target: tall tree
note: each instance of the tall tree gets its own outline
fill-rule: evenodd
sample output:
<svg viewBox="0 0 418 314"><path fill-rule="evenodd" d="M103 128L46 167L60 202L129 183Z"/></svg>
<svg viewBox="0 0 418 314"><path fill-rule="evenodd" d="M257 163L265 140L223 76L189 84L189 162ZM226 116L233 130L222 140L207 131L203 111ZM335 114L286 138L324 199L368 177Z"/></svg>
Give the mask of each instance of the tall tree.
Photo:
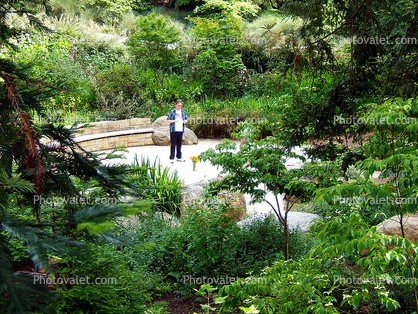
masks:
<svg viewBox="0 0 418 314"><path fill-rule="evenodd" d="M55 195L60 197L75 198L81 196L71 177L77 177L82 181L92 180L109 196L116 196L127 188L122 176L126 171L126 167L105 167L96 156L83 150L72 141L71 135L77 128L68 129L63 126L56 127L50 123L35 125L32 118L35 113L41 118L45 118L44 103L55 91L54 87L32 78L26 75L29 65L18 65L8 59L0 58L0 232L0 313L23 313L29 311L43 311L49 293L46 287L34 284L33 277L13 271L11 247L11 238L19 239L23 242L35 269L48 267L47 260L47 253L66 254L79 253L81 250L73 250L82 244L76 241L78 235L82 234L87 237L102 236L96 231L107 232L111 224L101 224L108 220L110 215L124 215L133 211L122 207L90 206L68 206L62 216L59 222L47 221L42 215L40 198ZM6 23L9 14L25 15L35 27L46 30L36 17L33 8L40 5L49 13L48 1L14 1L0 1L0 49L16 49L11 40L19 31ZM20 219L18 212L26 208L32 209L31 221ZM55 145L46 145L44 139L51 141Z"/></svg>
<svg viewBox="0 0 418 314"><path fill-rule="evenodd" d="M292 111L283 116L284 137L290 145L299 145L308 139L317 138L329 139L338 136L348 136L355 133L364 133L368 130L363 125L334 123L335 116L346 118L355 116L359 117L369 109L364 100L368 96L371 102L379 102L388 97L414 97L418 95L418 91L416 83L418 59L417 40L418 36L417 19L418 7L413 0L391 1L379 1L367 0L353 1L327 0L295 1L291 0L284 3L280 10L288 15L300 18L304 21L294 39L300 40L305 49L293 49L291 40L289 44L294 54L293 64L312 74L312 88L293 97ZM315 87L323 87L322 74L332 71L335 79L330 89L323 91L322 101L313 101L311 96L315 92ZM334 54L334 45L341 45L347 57L337 59Z"/></svg>

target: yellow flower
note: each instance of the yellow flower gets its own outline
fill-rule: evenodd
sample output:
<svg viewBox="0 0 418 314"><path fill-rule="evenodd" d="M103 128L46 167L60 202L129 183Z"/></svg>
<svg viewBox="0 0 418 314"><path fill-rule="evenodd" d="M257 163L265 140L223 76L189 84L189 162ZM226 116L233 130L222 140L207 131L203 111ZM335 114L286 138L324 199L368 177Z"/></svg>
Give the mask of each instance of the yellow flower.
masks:
<svg viewBox="0 0 418 314"><path fill-rule="evenodd" d="M199 156L191 156L190 159L194 162L199 162L200 161L198 157Z"/></svg>
<svg viewBox="0 0 418 314"><path fill-rule="evenodd" d="M160 179L160 176L158 174L158 179Z"/></svg>
<svg viewBox="0 0 418 314"><path fill-rule="evenodd" d="M14 202L13 198L11 201L12 202Z"/></svg>
<svg viewBox="0 0 418 314"><path fill-rule="evenodd" d="M266 96L269 97L269 95Z"/></svg>

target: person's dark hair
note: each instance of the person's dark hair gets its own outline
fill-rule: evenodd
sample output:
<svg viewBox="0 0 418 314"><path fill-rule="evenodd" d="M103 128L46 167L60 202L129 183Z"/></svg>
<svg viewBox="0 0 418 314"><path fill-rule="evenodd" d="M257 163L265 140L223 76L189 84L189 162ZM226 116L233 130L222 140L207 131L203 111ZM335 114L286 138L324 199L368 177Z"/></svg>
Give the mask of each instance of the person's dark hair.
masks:
<svg viewBox="0 0 418 314"><path fill-rule="evenodd" d="M236 118L236 122L239 123L239 122L243 122L246 120L242 117L240 116Z"/></svg>
<svg viewBox="0 0 418 314"><path fill-rule="evenodd" d="M176 102L176 106L178 102L179 103L183 104L181 100L177 100Z"/></svg>

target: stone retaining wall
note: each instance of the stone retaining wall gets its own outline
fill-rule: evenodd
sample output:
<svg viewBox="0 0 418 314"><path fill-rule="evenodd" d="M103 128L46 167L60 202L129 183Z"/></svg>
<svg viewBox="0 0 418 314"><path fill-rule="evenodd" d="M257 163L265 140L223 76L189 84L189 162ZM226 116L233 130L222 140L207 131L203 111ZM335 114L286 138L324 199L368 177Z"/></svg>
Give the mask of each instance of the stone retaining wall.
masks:
<svg viewBox="0 0 418 314"><path fill-rule="evenodd" d="M90 140L78 143L82 148L86 150L91 152L107 150L116 148L122 146L128 147L132 147L148 145L153 145L152 133L142 133L138 134L133 134L111 137Z"/></svg>
<svg viewBox="0 0 418 314"><path fill-rule="evenodd" d="M113 149L121 146L130 147L149 145L154 145L152 138L153 130L151 127L151 118L133 118L133 119L113 121L106 121L93 123L89 123L95 126L82 128L84 132L76 134L76 135L74 140L84 149L91 152ZM128 130L132 130L131 133L120 135L116 133L119 131L125 131ZM96 134L102 134L104 137L97 138Z"/></svg>

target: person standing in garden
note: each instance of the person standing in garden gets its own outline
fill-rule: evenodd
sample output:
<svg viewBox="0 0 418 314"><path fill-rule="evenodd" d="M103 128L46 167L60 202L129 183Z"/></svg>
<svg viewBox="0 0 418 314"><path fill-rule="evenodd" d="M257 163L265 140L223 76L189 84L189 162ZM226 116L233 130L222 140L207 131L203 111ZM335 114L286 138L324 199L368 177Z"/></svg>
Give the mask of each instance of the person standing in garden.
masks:
<svg viewBox="0 0 418 314"><path fill-rule="evenodd" d="M181 148L183 135L185 126L184 125L187 121L187 116L186 112L182 108L183 104L181 100L176 100L176 107L170 111L167 118L167 122L170 123L170 139L171 143L170 158L170 162L173 163L176 154L177 161L186 161L182 157Z"/></svg>

